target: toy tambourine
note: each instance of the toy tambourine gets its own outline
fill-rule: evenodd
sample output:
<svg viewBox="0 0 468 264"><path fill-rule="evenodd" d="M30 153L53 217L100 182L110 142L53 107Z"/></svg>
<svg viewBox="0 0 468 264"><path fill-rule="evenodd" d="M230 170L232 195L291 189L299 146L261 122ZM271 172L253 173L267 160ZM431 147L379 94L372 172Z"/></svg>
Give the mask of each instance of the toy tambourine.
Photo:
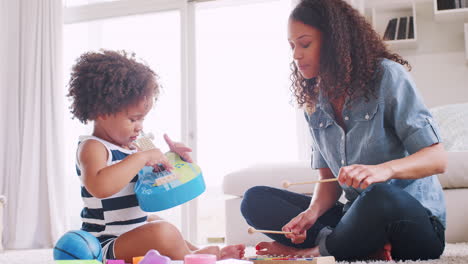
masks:
<svg viewBox="0 0 468 264"><path fill-rule="evenodd" d="M196 164L183 161L180 156L173 152L166 152L166 156L174 168L172 172L166 171L154 172L154 168L146 165L138 174L138 180L135 185L135 192L141 209L147 212L153 212L165 210L179 205L189 201L195 198L204 192L206 188L201 170ZM151 148L155 148L150 138L143 136L135 141L141 150L146 150Z"/></svg>

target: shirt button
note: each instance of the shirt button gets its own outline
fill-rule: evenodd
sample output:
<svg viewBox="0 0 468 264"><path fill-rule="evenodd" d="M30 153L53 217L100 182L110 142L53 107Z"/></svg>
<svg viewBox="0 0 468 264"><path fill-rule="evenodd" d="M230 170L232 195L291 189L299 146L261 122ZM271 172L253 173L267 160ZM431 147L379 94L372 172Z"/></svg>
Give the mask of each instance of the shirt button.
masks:
<svg viewBox="0 0 468 264"><path fill-rule="evenodd" d="M367 120L370 118L369 114L366 114L365 117L366 121Z"/></svg>
<svg viewBox="0 0 468 264"><path fill-rule="evenodd" d="M341 160L341 164L344 165L345 163L345 161L343 160Z"/></svg>
<svg viewBox="0 0 468 264"><path fill-rule="evenodd" d="M347 116L344 117L345 120L349 120L349 117Z"/></svg>
<svg viewBox="0 0 468 264"><path fill-rule="evenodd" d="M323 123L320 123L319 126L322 127L323 127Z"/></svg>

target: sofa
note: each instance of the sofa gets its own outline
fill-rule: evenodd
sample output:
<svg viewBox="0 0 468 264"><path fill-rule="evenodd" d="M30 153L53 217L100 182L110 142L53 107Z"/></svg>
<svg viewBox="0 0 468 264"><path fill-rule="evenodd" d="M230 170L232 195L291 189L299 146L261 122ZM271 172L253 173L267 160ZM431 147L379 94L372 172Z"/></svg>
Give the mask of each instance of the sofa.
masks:
<svg viewBox="0 0 468 264"><path fill-rule="evenodd" d="M439 179L444 190L447 212L447 222L446 239L447 243L468 242L468 208L465 204L468 199L468 104L458 104L438 107L430 110L439 125L443 142L448 154L448 166L445 173L439 175ZM234 171L226 175L223 180L223 191L226 196L225 204L226 234L226 244L244 243L250 247L261 241L271 241L268 237L260 233L248 234L248 226L240 212L240 205L244 192L251 187L261 185L282 188L282 181L299 182L312 181L318 179L318 171L311 169L309 160L279 164L268 164L258 165ZM304 194L311 195L314 188L313 184L290 186L288 190Z"/></svg>

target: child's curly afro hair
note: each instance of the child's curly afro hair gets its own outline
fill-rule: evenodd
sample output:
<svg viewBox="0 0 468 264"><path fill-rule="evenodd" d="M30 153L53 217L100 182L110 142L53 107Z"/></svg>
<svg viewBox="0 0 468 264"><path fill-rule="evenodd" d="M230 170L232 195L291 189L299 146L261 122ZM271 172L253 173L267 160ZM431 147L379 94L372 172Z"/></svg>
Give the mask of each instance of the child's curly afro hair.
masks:
<svg viewBox="0 0 468 264"><path fill-rule="evenodd" d="M76 63L73 67L69 84L69 92L67 96L72 98L71 113L85 125L88 121L95 120L98 116L118 113L127 107L146 97L150 98L154 97L156 101L159 91L159 86L157 82L158 76L147 65L136 61L134 53L129 54L124 51L118 51L102 50L99 52L89 52L85 53L78 58Z"/></svg>

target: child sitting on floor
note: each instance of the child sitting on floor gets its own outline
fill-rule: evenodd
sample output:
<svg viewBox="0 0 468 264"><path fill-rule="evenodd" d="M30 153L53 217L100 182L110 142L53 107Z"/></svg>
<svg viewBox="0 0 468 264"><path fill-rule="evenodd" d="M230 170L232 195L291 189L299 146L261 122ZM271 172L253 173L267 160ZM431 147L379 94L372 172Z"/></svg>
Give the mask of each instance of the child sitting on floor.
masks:
<svg viewBox="0 0 468 264"><path fill-rule="evenodd" d="M81 193L84 203L84 208L81 213L83 222L82 229L96 236L101 243L103 250L104 262L108 259L122 259L130 263L133 256L143 256L149 249L155 249L174 260L182 260L185 255L193 253L215 254L219 259L232 258L243 258L245 246L241 244L223 247L211 246L200 249L185 241L180 232L175 226L163 220L147 221L147 214L140 209L134 191L134 185L137 179L137 173L145 166L153 166L158 169L160 164L167 170L171 170L172 166L162 152L158 149L138 151L132 146L143 127L143 122L158 96L159 88L156 74L146 65L136 61L134 54L104 50L100 52L90 52L82 55L72 69L68 95L72 100L71 111L74 117L85 124L89 121L94 121L93 135L80 137L77 153L77 172L82 182ZM190 149L183 144L171 141L169 137L164 137L171 150L190 162Z"/></svg>

